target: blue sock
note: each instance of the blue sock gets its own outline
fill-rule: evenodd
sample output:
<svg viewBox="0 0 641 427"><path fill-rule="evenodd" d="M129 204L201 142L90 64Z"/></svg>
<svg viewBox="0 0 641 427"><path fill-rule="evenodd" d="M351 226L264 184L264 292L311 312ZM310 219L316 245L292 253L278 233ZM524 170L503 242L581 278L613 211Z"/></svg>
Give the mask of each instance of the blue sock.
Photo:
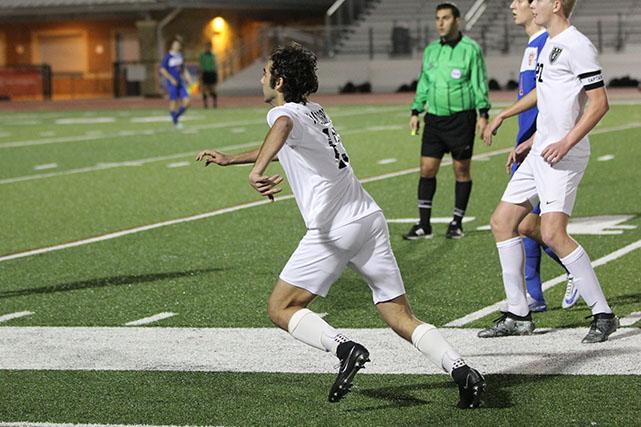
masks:
<svg viewBox="0 0 641 427"><path fill-rule="evenodd" d="M566 274L570 274L569 273L567 269L560 260L558 256L556 255L552 249L547 246L542 246L542 247L546 254L552 259L560 265L566 272Z"/></svg>
<svg viewBox="0 0 641 427"><path fill-rule="evenodd" d="M540 276L540 267L541 255L539 243L529 238L523 238L523 242L525 253L525 279L528 293L538 302L544 302L544 298Z"/></svg>
<svg viewBox="0 0 641 427"><path fill-rule="evenodd" d="M172 121L174 125L177 124L178 116L177 112L173 110L171 110L170 113L172 120Z"/></svg>
<svg viewBox="0 0 641 427"><path fill-rule="evenodd" d="M186 107L182 106L180 106L179 109L176 114L176 120L186 111Z"/></svg>

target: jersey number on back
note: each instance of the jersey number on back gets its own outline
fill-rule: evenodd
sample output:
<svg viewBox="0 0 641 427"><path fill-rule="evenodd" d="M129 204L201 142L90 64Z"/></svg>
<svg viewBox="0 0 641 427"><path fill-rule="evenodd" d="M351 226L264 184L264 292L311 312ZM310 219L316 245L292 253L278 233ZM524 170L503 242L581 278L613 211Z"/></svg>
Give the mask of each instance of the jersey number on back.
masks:
<svg viewBox="0 0 641 427"><path fill-rule="evenodd" d="M342 146L341 138L334 128L333 126L326 128L322 129L322 132L326 135L328 142L329 146L333 149L336 161L339 169L345 168L349 162L349 159ZM342 152L338 151L341 147Z"/></svg>

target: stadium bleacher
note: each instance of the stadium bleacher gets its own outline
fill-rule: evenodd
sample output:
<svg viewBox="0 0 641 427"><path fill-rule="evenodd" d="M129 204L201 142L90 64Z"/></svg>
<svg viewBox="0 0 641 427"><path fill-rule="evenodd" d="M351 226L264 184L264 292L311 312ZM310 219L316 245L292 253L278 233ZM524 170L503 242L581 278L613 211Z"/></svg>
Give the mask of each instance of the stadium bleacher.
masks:
<svg viewBox="0 0 641 427"><path fill-rule="evenodd" d="M395 27L404 29L409 38L410 50L404 53L411 55L421 52L426 43L436 37L433 21L433 12L439 0L380 0L346 32L344 38L335 49L338 55L367 54L371 51L374 55L393 55L395 51L392 34ZM583 0L578 2L572 20L574 25L587 35L602 50L620 50L629 45L641 45L641 0L613 0L606 2L598 0ZM507 53L521 48L526 43L526 37L522 30L512 24L512 18L509 8L510 0L484 2L484 11L470 28L464 19L463 27L470 36L479 42L487 52L498 52ZM463 18L477 2L473 0L458 0Z"/></svg>

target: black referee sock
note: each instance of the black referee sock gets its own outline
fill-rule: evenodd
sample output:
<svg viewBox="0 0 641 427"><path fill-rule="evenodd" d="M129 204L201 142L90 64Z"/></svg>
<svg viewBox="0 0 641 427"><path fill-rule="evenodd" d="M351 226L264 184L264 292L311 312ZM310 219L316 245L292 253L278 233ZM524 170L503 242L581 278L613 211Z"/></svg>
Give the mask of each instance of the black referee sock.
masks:
<svg viewBox="0 0 641 427"><path fill-rule="evenodd" d="M456 181L455 190L455 207L453 217L453 221L456 222L459 227L461 226L463 217L470 197L472 185L472 181L468 181L462 182Z"/></svg>
<svg viewBox="0 0 641 427"><path fill-rule="evenodd" d="M432 205L432 200L436 190L436 177L428 178L421 177L419 181L418 190L418 205L420 217L420 224L424 226L429 226L430 224Z"/></svg>

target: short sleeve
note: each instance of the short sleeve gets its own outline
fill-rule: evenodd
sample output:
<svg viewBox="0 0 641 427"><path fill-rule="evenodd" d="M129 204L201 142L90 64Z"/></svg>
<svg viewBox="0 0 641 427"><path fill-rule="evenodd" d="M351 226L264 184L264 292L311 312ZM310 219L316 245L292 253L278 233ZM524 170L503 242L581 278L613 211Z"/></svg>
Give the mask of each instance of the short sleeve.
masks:
<svg viewBox="0 0 641 427"><path fill-rule="evenodd" d="M271 129L277 119L283 116L287 116L291 119L293 123L293 127L288 139L288 144L291 140L295 140L300 138L300 125L297 117L295 113L286 108L282 107L274 107L268 112L267 117L267 122Z"/></svg>
<svg viewBox="0 0 641 427"><path fill-rule="evenodd" d="M162 61L162 67L166 69L168 69L169 55L170 54L165 54Z"/></svg>
<svg viewBox="0 0 641 427"><path fill-rule="evenodd" d="M573 49L570 61L572 71L579 80L586 91L599 88L604 86L604 81L601 66L598 61L596 49L592 43L587 40L583 43L577 44L576 49Z"/></svg>

